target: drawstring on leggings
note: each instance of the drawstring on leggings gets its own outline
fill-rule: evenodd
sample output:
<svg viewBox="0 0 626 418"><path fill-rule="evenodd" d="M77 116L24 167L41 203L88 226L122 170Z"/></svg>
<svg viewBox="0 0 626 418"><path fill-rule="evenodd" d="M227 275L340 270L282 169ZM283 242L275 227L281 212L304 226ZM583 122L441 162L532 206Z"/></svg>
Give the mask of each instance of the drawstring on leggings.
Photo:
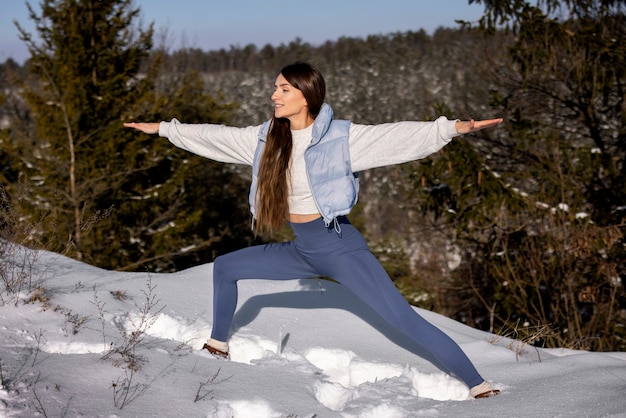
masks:
<svg viewBox="0 0 626 418"><path fill-rule="evenodd" d="M324 220L324 223L326 227L329 231L330 232L331 227L331 223L332 221L332 227L339 237L341 237L342 231L338 217L335 217L331 222L326 222L328 221Z"/></svg>
<svg viewBox="0 0 626 418"><path fill-rule="evenodd" d="M341 234L341 229L340 224L336 216L333 220L333 223L334 229L339 237Z"/></svg>

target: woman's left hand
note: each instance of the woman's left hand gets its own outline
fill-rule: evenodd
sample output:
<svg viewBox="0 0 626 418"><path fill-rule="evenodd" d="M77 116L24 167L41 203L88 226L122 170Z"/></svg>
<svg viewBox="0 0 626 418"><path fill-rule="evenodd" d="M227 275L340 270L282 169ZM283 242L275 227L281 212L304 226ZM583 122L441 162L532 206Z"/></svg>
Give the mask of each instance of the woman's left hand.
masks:
<svg viewBox="0 0 626 418"><path fill-rule="evenodd" d="M461 134L465 134L478 131L486 128L490 128L495 126L503 122L503 118L496 118L498 119L481 120L477 121L473 119L469 121L457 121L455 126L457 133Z"/></svg>

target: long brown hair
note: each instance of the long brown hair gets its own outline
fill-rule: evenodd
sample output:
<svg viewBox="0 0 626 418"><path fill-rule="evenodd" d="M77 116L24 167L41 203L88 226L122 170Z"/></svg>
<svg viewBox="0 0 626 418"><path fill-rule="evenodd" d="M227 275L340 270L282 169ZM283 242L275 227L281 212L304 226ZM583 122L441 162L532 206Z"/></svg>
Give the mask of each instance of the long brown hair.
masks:
<svg viewBox="0 0 626 418"><path fill-rule="evenodd" d="M270 234L278 230L282 225L289 213L288 198L290 183L289 171L292 151L292 138L289 119L273 117L263 153L260 162L256 195L256 227L255 232L259 234ZM325 82L320 72L309 64L302 62L297 62L281 69L280 73L292 86L301 91L307 103L309 112L314 119L318 115L325 98Z"/></svg>

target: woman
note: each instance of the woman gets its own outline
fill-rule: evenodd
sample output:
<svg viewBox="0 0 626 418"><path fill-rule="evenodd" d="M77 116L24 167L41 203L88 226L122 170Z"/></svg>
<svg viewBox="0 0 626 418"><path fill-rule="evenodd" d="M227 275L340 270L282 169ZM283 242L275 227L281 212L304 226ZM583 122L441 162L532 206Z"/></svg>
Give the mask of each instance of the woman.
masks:
<svg viewBox="0 0 626 418"><path fill-rule="evenodd" d="M321 73L309 64L298 62L283 68L277 78L271 99L274 104L274 117L262 125L243 128L206 124L182 124L177 121L154 123L124 123L126 127L166 137L176 146L217 161L252 165L253 173L249 199L255 232L265 234L274 232L287 220L295 235L294 241L246 248L218 257L214 263L214 322L211 337L203 347L215 356L229 358L227 340L237 301L237 281L247 279L299 279L323 276L332 278L350 290L379 313L390 325L407 335L416 346L430 353L445 371L455 375L467 384L474 398L493 396L500 393L481 377L465 354L455 342L416 313L397 290L384 269L369 250L363 237L345 218L358 199L358 172L370 168L401 163L426 157L444 147L453 137L497 125L502 119L478 121L450 121L442 117L433 122L404 122L375 125L361 125L333 119L331 107L324 103L325 83Z"/></svg>

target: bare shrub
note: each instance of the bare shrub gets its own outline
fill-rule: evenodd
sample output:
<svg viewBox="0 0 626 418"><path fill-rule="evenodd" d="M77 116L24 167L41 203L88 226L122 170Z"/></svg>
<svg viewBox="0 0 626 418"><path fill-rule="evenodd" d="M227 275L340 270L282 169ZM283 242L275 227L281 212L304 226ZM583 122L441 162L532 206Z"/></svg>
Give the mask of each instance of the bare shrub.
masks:
<svg viewBox="0 0 626 418"><path fill-rule="evenodd" d="M621 268L614 261L620 257L612 254L621 251L618 244L623 240L622 230L617 226L604 227L591 224L573 223L566 217L545 216L543 220L543 228L532 235L514 236L510 234L501 234L492 244L492 256L468 274L474 295L481 301L484 309L492 309L493 321L512 332L526 344L551 347L561 347L602 351L606 350L617 351L624 349L625 330L620 325L626 319L620 305L626 296L620 275ZM519 326L520 323L532 324L535 328Z"/></svg>
<svg viewBox="0 0 626 418"><path fill-rule="evenodd" d="M38 249L45 249L46 246L41 234L43 222L47 219L47 215L35 220L27 219L21 215L20 203L26 196L26 191L21 180L17 185L17 195L12 199L4 188L0 185L0 286L0 304L11 303L17 304L24 295L31 295L32 302L45 295L45 289L42 283L43 273L36 270L35 266L40 256Z"/></svg>
<svg viewBox="0 0 626 418"><path fill-rule="evenodd" d="M213 392L206 390L206 387L214 383L218 376L222 368L218 368L218 369L213 375L209 377L206 381L200 382L198 389L195 396L194 402L200 401L204 399Z"/></svg>
<svg viewBox="0 0 626 418"><path fill-rule="evenodd" d="M0 305L12 303L17 305L23 295L31 294L29 302L40 300L45 297L45 289L42 284L42 275L35 270L35 265L39 257L39 253L35 251L0 237L0 285L2 285L2 289L0 289Z"/></svg>
<svg viewBox="0 0 626 418"><path fill-rule="evenodd" d="M113 399L114 405L121 410L139 394L143 387L141 384L133 382L136 370L131 367L126 369L124 377L120 378L115 382L112 383Z"/></svg>
<svg viewBox="0 0 626 418"><path fill-rule="evenodd" d="M122 339L117 343L112 343L108 351L103 355L102 359L113 359L114 364L119 365L123 365L127 368L136 371L140 369L143 361L136 354L136 348L142 342L146 332L154 323L157 319L159 314L165 307L158 307L160 300L158 299L155 291L157 286L152 283L152 278L149 277L147 283L147 290L141 290L144 296L144 300L141 306L135 303L135 306L138 310L138 318L133 318L130 316L126 318L127 324L131 324L132 330L128 330L126 324L119 322L118 325ZM104 305L97 305L103 309ZM101 311L101 318L104 318Z"/></svg>
<svg viewBox="0 0 626 418"><path fill-rule="evenodd" d="M504 347L514 352L518 361L520 357L535 359L541 363L541 359L539 351L534 344L538 341L542 341L551 336L554 332L548 325L532 326L525 324L520 324L520 320L514 322L513 327L504 326L493 336L491 337L490 342L495 345L499 345L503 339L511 340Z"/></svg>

